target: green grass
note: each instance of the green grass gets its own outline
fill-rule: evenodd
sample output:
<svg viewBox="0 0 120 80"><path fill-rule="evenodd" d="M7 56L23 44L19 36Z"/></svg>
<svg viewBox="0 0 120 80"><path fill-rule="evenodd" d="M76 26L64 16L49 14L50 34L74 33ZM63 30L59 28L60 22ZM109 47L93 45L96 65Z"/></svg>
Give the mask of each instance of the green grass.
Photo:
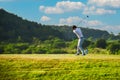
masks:
<svg viewBox="0 0 120 80"><path fill-rule="evenodd" d="M120 55L107 55L89 54L85 56L80 56L82 55L76 56L72 54L1 54L0 57L0 80L120 80Z"/></svg>

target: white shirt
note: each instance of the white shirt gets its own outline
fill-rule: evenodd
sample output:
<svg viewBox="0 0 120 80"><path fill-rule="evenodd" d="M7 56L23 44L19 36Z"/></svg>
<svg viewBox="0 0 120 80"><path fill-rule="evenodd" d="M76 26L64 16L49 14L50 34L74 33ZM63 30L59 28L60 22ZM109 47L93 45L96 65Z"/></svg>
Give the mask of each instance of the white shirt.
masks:
<svg viewBox="0 0 120 80"><path fill-rule="evenodd" d="M77 36L80 40L81 37L84 37L80 28L77 28L74 30L73 31Z"/></svg>

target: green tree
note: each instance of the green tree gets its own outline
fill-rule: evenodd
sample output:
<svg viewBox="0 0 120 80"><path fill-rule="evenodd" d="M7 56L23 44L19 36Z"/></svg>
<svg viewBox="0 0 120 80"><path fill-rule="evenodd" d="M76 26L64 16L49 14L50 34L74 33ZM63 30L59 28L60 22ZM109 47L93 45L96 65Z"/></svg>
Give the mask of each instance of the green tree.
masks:
<svg viewBox="0 0 120 80"><path fill-rule="evenodd" d="M65 41L58 38L56 38L53 40L52 47L55 48L62 48L66 47Z"/></svg>
<svg viewBox="0 0 120 80"><path fill-rule="evenodd" d="M110 44L107 48L110 52L112 54L119 54L120 50L120 43L114 43Z"/></svg>
<svg viewBox="0 0 120 80"><path fill-rule="evenodd" d="M95 46L96 44L96 47L100 48L104 48L102 49L106 48L107 44L105 39L99 39L97 40Z"/></svg>
<svg viewBox="0 0 120 80"><path fill-rule="evenodd" d="M83 48L87 48L91 43L92 42L88 40L84 40L83 44Z"/></svg>

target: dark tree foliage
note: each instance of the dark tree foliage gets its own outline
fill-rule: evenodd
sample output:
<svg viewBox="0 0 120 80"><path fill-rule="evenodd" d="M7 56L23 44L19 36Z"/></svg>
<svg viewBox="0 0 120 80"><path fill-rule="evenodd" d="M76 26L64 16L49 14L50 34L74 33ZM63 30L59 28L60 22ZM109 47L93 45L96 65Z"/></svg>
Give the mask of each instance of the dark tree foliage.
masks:
<svg viewBox="0 0 120 80"><path fill-rule="evenodd" d="M23 42L29 42L33 41L33 38L36 37L41 40L45 40L48 39L49 36L58 37L62 39L63 39L62 35L63 37L62 33L57 30L51 28L50 26L38 24L39 23L29 21L27 20L23 20L22 18L7 12L5 10L1 9L0 10L0 41L15 42L20 38L21 38Z"/></svg>
<svg viewBox="0 0 120 80"><path fill-rule="evenodd" d="M84 40L83 45L83 47L84 49L88 47L92 42L88 40Z"/></svg>
<svg viewBox="0 0 120 80"><path fill-rule="evenodd" d="M106 48L107 44L105 39L98 39L96 42L96 47L100 48L104 48L102 49Z"/></svg>
<svg viewBox="0 0 120 80"><path fill-rule="evenodd" d="M65 26L59 26L49 25L45 25L39 24L35 22L26 20L21 18L22 17L18 17L18 16L11 13L9 13L6 11L2 9L0 9L0 41L7 42L15 42L19 41L24 42L32 42L35 37L42 41L47 40L52 36L53 38L57 37L64 40L68 41L72 40L76 38L75 34L73 34L72 29L71 27ZM107 39L109 37L109 33L106 31L97 30L93 29L85 28L81 28L83 33L84 34L86 38L88 38L92 36L93 40L94 39L101 37L105 39ZM117 37L114 38L117 39Z"/></svg>
<svg viewBox="0 0 120 80"><path fill-rule="evenodd" d="M112 43L114 44L110 44L107 49L109 50L111 54L120 54L120 53L117 52L120 52L119 49L120 51L120 43Z"/></svg>

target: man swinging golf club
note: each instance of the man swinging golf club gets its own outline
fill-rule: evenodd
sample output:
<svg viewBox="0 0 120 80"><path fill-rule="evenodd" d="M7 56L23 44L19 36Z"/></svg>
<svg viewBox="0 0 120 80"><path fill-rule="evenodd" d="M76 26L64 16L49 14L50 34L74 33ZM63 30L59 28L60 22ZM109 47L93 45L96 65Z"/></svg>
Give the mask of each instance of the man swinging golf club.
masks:
<svg viewBox="0 0 120 80"><path fill-rule="evenodd" d="M84 41L84 37L82 33L81 29L74 25L73 25L72 29L73 27L73 32L75 33L78 38L78 40L77 51L76 55L79 55L80 52L80 50L83 56L87 54L88 53L86 48L86 50L85 51L82 47L82 45Z"/></svg>

